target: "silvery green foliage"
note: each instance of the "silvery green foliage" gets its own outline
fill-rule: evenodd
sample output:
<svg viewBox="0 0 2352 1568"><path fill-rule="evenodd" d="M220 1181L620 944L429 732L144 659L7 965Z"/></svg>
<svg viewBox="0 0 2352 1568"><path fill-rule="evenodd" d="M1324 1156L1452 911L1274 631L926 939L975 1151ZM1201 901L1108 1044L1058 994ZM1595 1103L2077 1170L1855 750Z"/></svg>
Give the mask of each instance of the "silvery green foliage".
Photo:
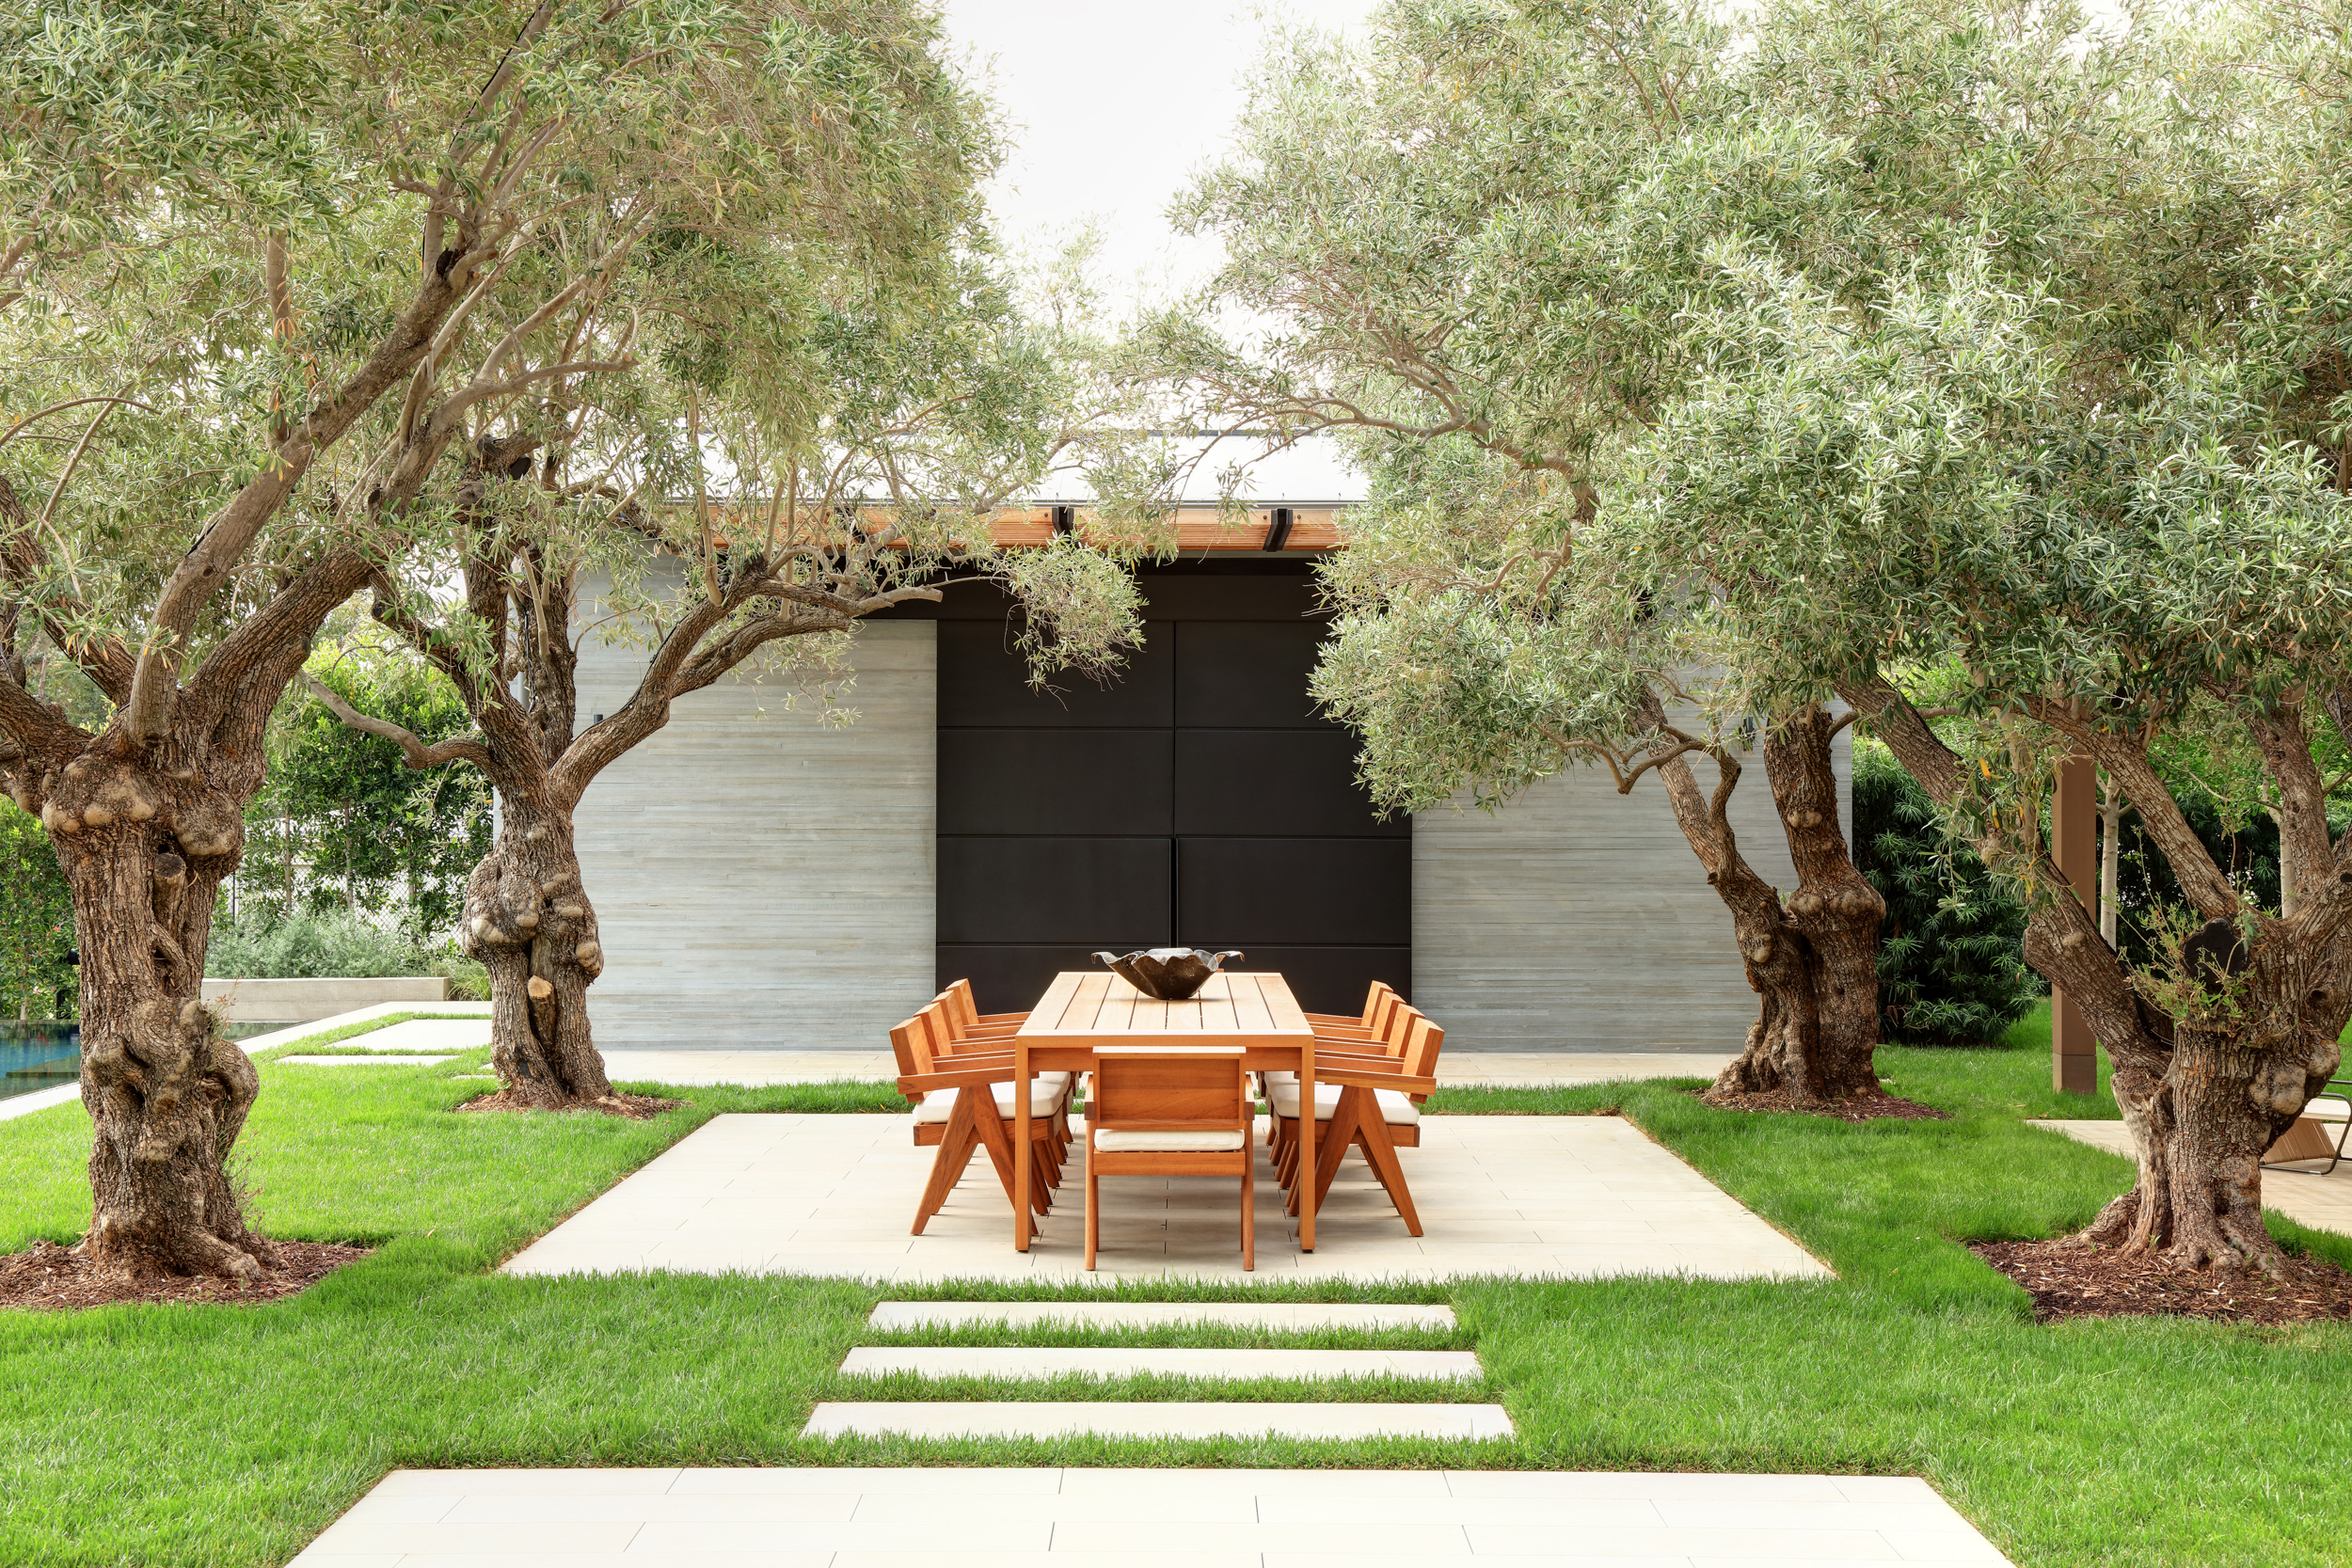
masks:
<svg viewBox="0 0 2352 1568"><path fill-rule="evenodd" d="M1220 294L1271 323L1250 341L1221 338L1200 309L1157 324L1158 360L1218 419L1354 432L1383 486L1330 584L1345 616L1321 691L1366 729L1371 772L1390 800L1429 800L1451 779L1490 794L1540 771L1544 745L1622 747L1628 718L1567 694L1612 689L1588 666L1615 656L1627 678L1702 665L1724 672L1713 711L1772 713L1823 699L1843 682L1962 659L1969 704L2008 717L1975 729L1983 813L2041 798L2051 747L2025 700L2090 702L2132 724L2172 722L2200 689L2260 701L2340 680L2346 625L2347 324L2344 35L2332 9L2248 6L2100 30L2078 8L1914 0L1792 0L1738 15L1644 3L1556 8L1424 0L1384 7L1360 43L1292 37L1261 73L1235 159L1201 182L1184 214L1229 245ZM1478 484L1442 483L1428 448L1462 439L1498 460ZM1623 585L1653 584L1637 626ZM1573 625L1577 648L1542 652Z"/></svg>
<svg viewBox="0 0 2352 1568"><path fill-rule="evenodd" d="M1324 567L1325 590L1338 610L1336 637L1313 678L1313 694L1362 737L1362 777L1384 808L1427 810L1467 786L1480 804L1492 804L1578 757L1619 766L1657 735L1638 717L1645 692L1671 688L1671 624L1645 610L1658 597L1625 555L1573 538L1569 508L1556 487L1534 482L1461 438L1397 452L1377 478L1368 504L1350 515L1351 546Z"/></svg>
<svg viewBox="0 0 2352 1568"><path fill-rule="evenodd" d="M572 0L448 0L421 5L266 0L234 8L24 7L9 13L0 164L9 174L0 222L0 402L24 420L0 432L0 466L37 517L28 596L66 639L142 638L141 616L187 543L264 470L286 422L337 393L369 361L468 202L501 239L413 382L405 378L311 465L188 635L197 652L265 601L289 567L342 544L396 560L448 515L453 462L416 479L397 470L420 426L439 420L461 447L494 429L597 447L584 410L648 423L661 394L647 370L686 338L808 337L811 319L879 289L935 290L927 258L977 216L977 186L997 157L990 113L941 62L936 20L885 0L811 7L669 0L617 8ZM272 239L283 252L291 312L275 320L263 277Z"/></svg>

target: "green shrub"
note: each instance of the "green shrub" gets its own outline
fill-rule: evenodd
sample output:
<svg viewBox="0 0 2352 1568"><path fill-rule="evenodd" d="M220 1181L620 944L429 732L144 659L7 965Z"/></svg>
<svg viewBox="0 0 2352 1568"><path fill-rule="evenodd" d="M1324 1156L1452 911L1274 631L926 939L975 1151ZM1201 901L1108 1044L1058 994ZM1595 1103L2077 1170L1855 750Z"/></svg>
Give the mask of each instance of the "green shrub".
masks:
<svg viewBox="0 0 2352 1568"><path fill-rule="evenodd" d="M1858 869L1887 902L1879 940L1878 969L1884 1036L1904 1045L1992 1046L2033 1004L2044 987L2022 958L2026 915L2022 906L1968 848L1944 834L1928 796L1881 743L1859 738L1854 747L1853 789L1854 841Z"/></svg>
<svg viewBox="0 0 2352 1568"><path fill-rule="evenodd" d="M451 974L453 959L459 965L471 964L446 942L437 945L421 942L399 931L379 928L343 910L322 913L267 914L215 926L208 952L206 973L213 977L269 978L373 977Z"/></svg>
<svg viewBox="0 0 2352 1568"><path fill-rule="evenodd" d="M38 820L0 795L0 1019L72 1019L78 1016L78 977L70 958L76 942L70 892L45 832Z"/></svg>

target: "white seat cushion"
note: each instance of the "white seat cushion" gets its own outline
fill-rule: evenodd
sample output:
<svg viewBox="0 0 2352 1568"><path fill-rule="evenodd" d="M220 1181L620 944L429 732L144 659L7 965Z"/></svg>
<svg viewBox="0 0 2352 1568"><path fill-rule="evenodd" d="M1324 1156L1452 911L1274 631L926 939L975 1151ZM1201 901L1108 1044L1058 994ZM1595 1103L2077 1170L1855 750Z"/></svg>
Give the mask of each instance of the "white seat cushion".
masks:
<svg viewBox="0 0 2352 1568"><path fill-rule="evenodd" d="M1420 1119L1420 1109L1402 1092L1378 1088L1375 1092L1384 1121L1391 1125L1413 1125ZM1295 1119L1298 1115L1300 1100L1298 1085L1295 1083L1270 1085L1270 1098L1274 1113L1279 1117ZM1339 1085L1318 1084L1316 1091L1316 1115L1319 1121L1330 1120L1334 1115L1341 1092Z"/></svg>
<svg viewBox="0 0 2352 1568"><path fill-rule="evenodd" d="M1220 1152L1243 1150L1248 1145L1248 1135L1239 1130L1137 1130L1102 1129L1093 1133L1094 1147L1104 1152Z"/></svg>
<svg viewBox="0 0 2352 1568"><path fill-rule="evenodd" d="M1031 1081L1031 1117L1040 1117L1053 1115L1060 1107L1069 1087L1067 1074L1041 1075ZM916 1123L946 1123L951 1117L959 1089L933 1090L914 1109L913 1117ZM990 1085L999 1116L1009 1118L1014 1113L1013 1085L1009 1083Z"/></svg>

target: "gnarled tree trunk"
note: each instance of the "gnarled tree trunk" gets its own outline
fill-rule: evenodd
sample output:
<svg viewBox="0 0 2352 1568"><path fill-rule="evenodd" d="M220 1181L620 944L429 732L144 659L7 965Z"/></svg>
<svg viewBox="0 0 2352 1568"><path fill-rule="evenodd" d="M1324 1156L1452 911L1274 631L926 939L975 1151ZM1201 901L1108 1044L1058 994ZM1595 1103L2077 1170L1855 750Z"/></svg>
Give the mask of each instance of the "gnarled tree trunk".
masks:
<svg viewBox="0 0 2352 1568"><path fill-rule="evenodd" d="M2261 1159L2339 1065L2338 1038L2352 1010L2352 842L2328 848L2322 792L2296 714L2251 725L2288 788L2296 831L2305 833L2299 899L2290 919L2250 911L2251 942L2221 917L2188 941L2183 971L2205 976L2208 1000L2233 993L2233 1010L2196 1006L2178 1023L2144 995L2082 899L2058 894L2035 908L2024 944L2027 963L2068 992L2113 1064L2110 1085L2137 1152L2138 1179L2080 1234L2081 1241L2162 1257L2184 1268L2282 1268L2285 1256L2261 1221ZM2186 889L2208 883L2199 902L2215 909L2236 900L2145 760L2112 733L2075 723L2072 737L2116 779ZM1893 687L1875 679L1844 691L1938 805L1962 805L1968 785L1959 759ZM2022 854L2043 887L2063 888L2066 880L2037 842L2028 849L1988 836L1977 845L1986 863L2016 868ZM2061 729L2073 721L2053 710Z"/></svg>
<svg viewBox="0 0 2352 1568"><path fill-rule="evenodd" d="M557 1110L617 1103L591 1032L585 992L604 967L594 911L582 885L569 816L529 793L505 791L501 837L470 878L461 932L462 946L489 969L493 990L493 1066L506 1092L539 1109Z"/></svg>
<svg viewBox="0 0 2352 1568"><path fill-rule="evenodd" d="M1726 1067L1708 1093L1714 1097L1786 1091L1797 1104L1819 1103L1878 1088L1873 1058L1879 1037L1875 940L1884 903L1854 866L1839 824L1837 788L1829 748L1837 723L1818 706L1771 728L1763 740L1767 772L1801 883L1786 903L1741 856L1726 812L1742 769L1725 751L1713 752L1721 775L1711 798L1703 794L1686 760L1675 755L1659 768L1677 821L1729 911L1749 984L1759 994L1759 1017L1749 1028L1741 1055ZM1662 708L1651 720L1662 727Z"/></svg>
<svg viewBox="0 0 2352 1568"><path fill-rule="evenodd" d="M237 797L205 785L199 757L155 768L106 757L102 742L48 775L29 794L51 835L72 894L81 961L82 1098L96 1126L89 1168L94 1214L81 1251L103 1271L130 1276L185 1274L255 1277L278 1264L275 1249L249 1230L224 1166L259 1091L258 1072L240 1047L218 1036L200 1000L200 982L217 886L235 863L243 834Z"/></svg>

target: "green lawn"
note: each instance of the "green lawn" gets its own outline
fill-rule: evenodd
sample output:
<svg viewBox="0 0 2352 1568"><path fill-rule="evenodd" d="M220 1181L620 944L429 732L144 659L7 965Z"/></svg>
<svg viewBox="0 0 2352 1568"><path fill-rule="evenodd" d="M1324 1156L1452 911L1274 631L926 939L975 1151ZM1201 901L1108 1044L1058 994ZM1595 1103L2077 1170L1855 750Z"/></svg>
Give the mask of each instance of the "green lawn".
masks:
<svg viewBox="0 0 2352 1568"><path fill-rule="evenodd" d="M1896 1089L1958 1113L1951 1121L1865 1124L1709 1112L1672 1082L1561 1091L1447 1091L1440 1109L1511 1114L1620 1111L1833 1264L1842 1278L1817 1284L1469 1282L1438 1289L1246 1288L1264 1299L1452 1300L1463 1321L1457 1336L1376 1342L1475 1345L1488 1375L1474 1396L1504 1402L1522 1435L1476 1452L1440 1444L801 1442L807 1406L843 1391L834 1370L880 1290L840 1281L674 1277L596 1281L493 1278L489 1267L717 1111L886 1109L898 1102L886 1086L845 1085L771 1091L671 1089L690 1105L650 1122L447 1115L480 1089L481 1052L436 1069L263 1067L264 1093L245 1143L246 1176L271 1234L380 1243L383 1250L295 1300L265 1307L119 1308L71 1317L1 1313L0 1561L13 1563L279 1564L393 1465L1004 1464L1461 1465L1915 1473L1928 1477L2019 1563L2300 1564L2348 1560L2340 1520L2352 1329L2250 1330L2163 1320L2034 1325L2022 1294L1960 1247L1960 1238L2042 1236L2077 1226L2129 1179L2125 1162L2021 1123L2023 1114L2113 1115L2049 1093L2047 1054L2025 1025L2010 1052L1883 1052ZM75 1234L86 1218L83 1114L69 1105L0 1125L0 1249ZM974 1384L893 1387L928 1397L1070 1397L1071 1388ZM1216 1390L1216 1398L1325 1398L1328 1388L1261 1383ZM2352 1263L2352 1241L2280 1225L2288 1241ZM1159 1331L1147 1343L1257 1343L1226 1331ZM1142 1381L1094 1386L1107 1397L1163 1397L1178 1386ZM1129 1297L1245 1293L1126 1286ZM1350 1392L1389 1399L1407 1391L1375 1383Z"/></svg>

